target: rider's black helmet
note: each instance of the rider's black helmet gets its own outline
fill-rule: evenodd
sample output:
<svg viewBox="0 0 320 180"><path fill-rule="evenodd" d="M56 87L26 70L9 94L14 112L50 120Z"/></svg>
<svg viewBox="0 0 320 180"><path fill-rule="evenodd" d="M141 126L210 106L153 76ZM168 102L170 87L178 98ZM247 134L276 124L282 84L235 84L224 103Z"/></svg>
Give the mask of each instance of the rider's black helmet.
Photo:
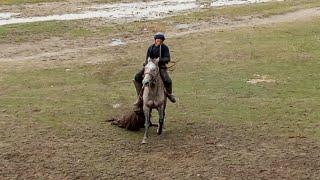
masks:
<svg viewBox="0 0 320 180"><path fill-rule="evenodd" d="M164 33L160 32L158 32L154 35L154 39L161 39L163 42L165 39Z"/></svg>

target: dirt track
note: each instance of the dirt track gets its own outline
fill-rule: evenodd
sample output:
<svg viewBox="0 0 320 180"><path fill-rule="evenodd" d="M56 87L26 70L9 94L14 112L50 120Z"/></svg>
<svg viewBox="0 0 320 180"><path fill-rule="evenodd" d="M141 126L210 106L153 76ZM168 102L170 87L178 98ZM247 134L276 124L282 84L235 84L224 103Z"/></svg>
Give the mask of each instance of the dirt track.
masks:
<svg viewBox="0 0 320 180"><path fill-rule="evenodd" d="M51 38L35 42L2 44L2 47L0 51L0 61L17 61L34 60L38 61L57 60L68 60L79 59L80 54L82 60L89 51L103 49L110 47L111 39L102 38L91 38L79 39L71 41L58 38ZM280 23L299 21L303 21L320 15L320 8L313 8L311 9L306 9L281 15L277 15L265 18L253 17L239 17L237 21L226 20L226 19L215 20L211 22L203 22L200 24L193 25L186 29L180 30L173 27L167 33L168 37L177 37L192 33L196 33L219 30L244 27L265 26ZM139 37L133 37L134 35L123 37L120 35L117 37L124 39L124 41L130 44L143 41L149 41L151 37L147 37L143 34ZM94 62L91 59L90 62Z"/></svg>

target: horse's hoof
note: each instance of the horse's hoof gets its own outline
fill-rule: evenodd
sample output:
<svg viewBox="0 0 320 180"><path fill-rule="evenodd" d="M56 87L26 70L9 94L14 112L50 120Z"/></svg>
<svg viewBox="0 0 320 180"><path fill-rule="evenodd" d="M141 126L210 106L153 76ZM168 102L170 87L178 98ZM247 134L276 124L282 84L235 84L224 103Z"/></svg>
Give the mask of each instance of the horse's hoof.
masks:
<svg viewBox="0 0 320 180"><path fill-rule="evenodd" d="M141 144L147 144L147 142L144 138L144 140L142 140Z"/></svg>
<svg viewBox="0 0 320 180"><path fill-rule="evenodd" d="M157 134L160 135L162 134L163 124L160 123L157 130Z"/></svg>

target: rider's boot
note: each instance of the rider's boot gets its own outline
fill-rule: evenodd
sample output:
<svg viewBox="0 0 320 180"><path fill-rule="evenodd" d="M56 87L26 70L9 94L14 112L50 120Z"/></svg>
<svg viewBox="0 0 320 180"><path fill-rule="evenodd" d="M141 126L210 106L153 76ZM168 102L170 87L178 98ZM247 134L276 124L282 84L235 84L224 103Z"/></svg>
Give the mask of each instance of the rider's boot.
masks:
<svg viewBox="0 0 320 180"><path fill-rule="evenodd" d="M137 95L137 100L135 101L133 105L134 106L133 110L134 108L134 112L135 110L136 112L141 110L142 100L140 93L142 88L142 84L134 80L133 81L136 91Z"/></svg>
<svg viewBox="0 0 320 180"><path fill-rule="evenodd" d="M167 95L168 99L173 103L177 102L176 101L175 97L172 92L172 85L171 84L166 87Z"/></svg>

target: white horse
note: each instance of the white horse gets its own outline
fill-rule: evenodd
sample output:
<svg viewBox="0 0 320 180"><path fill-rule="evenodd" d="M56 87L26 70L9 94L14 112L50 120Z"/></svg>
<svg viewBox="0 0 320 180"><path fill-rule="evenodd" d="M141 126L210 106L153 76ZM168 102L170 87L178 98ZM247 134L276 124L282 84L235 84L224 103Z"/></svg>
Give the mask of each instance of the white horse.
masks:
<svg viewBox="0 0 320 180"><path fill-rule="evenodd" d="M145 131L142 143L143 144L147 143L148 134L148 130L151 124L150 118L151 116L152 109L157 109L157 110L159 114L159 123L157 131L157 133L159 136L162 132L163 125L165 116L165 112L166 104L167 99L165 91L165 87L161 78L158 65L159 59L160 58L154 59L152 59L148 58L148 62L146 66L145 64L144 71L144 77L142 82L143 86L143 96L142 94L143 102L143 109L145 117Z"/></svg>

